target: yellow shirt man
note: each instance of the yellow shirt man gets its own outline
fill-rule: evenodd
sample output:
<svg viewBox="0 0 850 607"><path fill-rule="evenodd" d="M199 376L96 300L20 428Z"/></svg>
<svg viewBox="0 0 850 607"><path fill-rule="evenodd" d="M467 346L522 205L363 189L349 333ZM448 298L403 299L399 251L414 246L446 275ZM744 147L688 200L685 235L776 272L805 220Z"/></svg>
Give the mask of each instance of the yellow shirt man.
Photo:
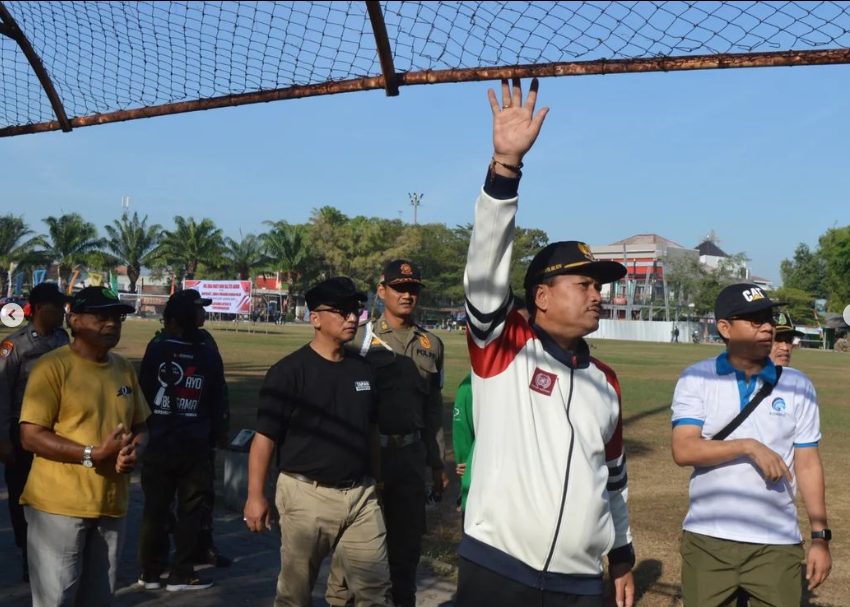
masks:
<svg viewBox="0 0 850 607"><path fill-rule="evenodd" d="M120 422L127 429L143 423L151 413L138 382L135 371L130 363L120 355L110 352L106 363L97 363L84 359L65 346L44 356L33 371L25 393L20 422L35 424L49 429L59 436L83 445L98 445L111 434ZM122 517L126 515L129 493L130 475L117 473L114 466L89 468L76 464L58 462L36 456L20 503L51 514L84 518L96 518L101 516Z"/></svg>

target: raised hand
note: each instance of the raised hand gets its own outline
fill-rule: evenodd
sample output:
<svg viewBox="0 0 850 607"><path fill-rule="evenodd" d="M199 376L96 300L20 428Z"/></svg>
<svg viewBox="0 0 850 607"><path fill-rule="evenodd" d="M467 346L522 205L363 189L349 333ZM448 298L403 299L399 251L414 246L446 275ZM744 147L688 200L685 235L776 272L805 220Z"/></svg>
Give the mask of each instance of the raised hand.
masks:
<svg viewBox="0 0 850 607"><path fill-rule="evenodd" d="M506 79L501 80L502 100L501 106L493 89L488 89L488 96L494 119L493 129L494 158L497 162L513 165L519 165L536 140L549 109L545 107L534 113L539 86L538 80L533 78L525 103L523 104L521 83L519 78L514 78L512 88Z"/></svg>

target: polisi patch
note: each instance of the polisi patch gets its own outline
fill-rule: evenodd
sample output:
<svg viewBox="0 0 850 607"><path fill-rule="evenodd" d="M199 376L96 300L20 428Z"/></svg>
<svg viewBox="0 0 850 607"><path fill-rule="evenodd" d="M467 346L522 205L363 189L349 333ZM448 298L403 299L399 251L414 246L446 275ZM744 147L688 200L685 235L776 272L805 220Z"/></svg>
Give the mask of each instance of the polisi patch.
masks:
<svg viewBox="0 0 850 607"><path fill-rule="evenodd" d="M551 396L557 380L557 375L552 373L547 372L540 369L536 368L529 387L534 391L543 394L547 396Z"/></svg>
<svg viewBox="0 0 850 607"><path fill-rule="evenodd" d="M425 335L421 335L419 339L420 343L426 350L431 348L431 343L429 338Z"/></svg>
<svg viewBox="0 0 850 607"><path fill-rule="evenodd" d="M14 343L9 341L3 341L0 345L0 358L6 358L11 355L14 349Z"/></svg>

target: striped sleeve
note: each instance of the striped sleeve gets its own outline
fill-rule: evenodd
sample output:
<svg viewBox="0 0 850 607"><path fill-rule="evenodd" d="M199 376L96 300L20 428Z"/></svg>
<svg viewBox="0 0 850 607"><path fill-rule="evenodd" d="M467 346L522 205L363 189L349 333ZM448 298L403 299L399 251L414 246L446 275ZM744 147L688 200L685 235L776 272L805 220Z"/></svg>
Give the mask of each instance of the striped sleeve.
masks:
<svg viewBox="0 0 850 607"><path fill-rule="evenodd" d="M630 528L628 506L628 476L623 434L622 403L622 396L618 380L613 369L593 358L592 363L597 366L605 375L607 381L617 400L618 411L617 422L613 432L605 444L605 457L608 474L607 490L609 495L611 513L615 528L615 534L614 549L632 544L632 536Z"/></svg>
<svg viewBox="0 0 850 607"><path fill-rule="evenodd" d="M471 345L482 349L498 338L502 331L513 301L510 289L510 267L513 244L514 222L518 201L517 197L506 200L498 200L490 196L482 189L475 206L474 226L471 236L464 278L467 318Z"/></svg>

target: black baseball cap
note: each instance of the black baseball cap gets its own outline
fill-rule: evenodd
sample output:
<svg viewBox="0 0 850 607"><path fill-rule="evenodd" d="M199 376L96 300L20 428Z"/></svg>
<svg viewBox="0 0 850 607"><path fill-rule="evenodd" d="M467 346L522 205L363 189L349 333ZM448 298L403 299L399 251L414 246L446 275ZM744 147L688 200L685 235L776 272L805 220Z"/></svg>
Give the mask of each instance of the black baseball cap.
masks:
<svg viewBox="0 0 850 607"><path fill-rule="evenodd" d="M421 273L418 267L409 260L401 259L397 259L387 263L383 269L380 282L384 285L391 286L398 284L422 284Z"/></svg>
<svg viewBox="0 0 850 607"><path fill-rule="evenodd" d="M61 292L57 283L53 282L43 282L32 288L28 296L29 303L33 305L38 304L51 303L63 305L72 301L73 298Z"/></svg>
<svg viewBox="0 0 850 607"><path fill-rule="evenodd" d="M549 244L535 255L527 270L524 281L524 286L526 290L555 276L565 274L575 274L590 277L604 284L613 282L626 276L627 270L625 266L615 261L599 260L595 259L588 245L579 241L562 241Z"/></svg>
<svg viewBox="0 0 850 607"><path fill-rule="evenodd" d="M804 333L795 329L793 324L789 315L783 312L778 312L775 316L776 323L775 332L776 335L789 333L796 337L805 337Z"/></svg>
<svg viewBox="0 0 850 607"><path fill-rule="evenodd" d="M764 310L786 305L784 302L773 302L762 287L749 283L740 283L728 286L721 291L717 298L715 305L715 320L727 320L737 317L750 315Z"/></svg>
<svg viewBox="0 0 850 607"><path fill-rule="evenodd" d="M367 297L365 293L357 289L355 284L350 278L342 276L338 276L319 282L306 292L305 296L306 304L310 310L315 310L319 305L336 306L354 303L362 303L366 301Z"/></svg>
<svg viewBox="0 0 850 607"><path fill-rule="evenodd" d="M194 289L183 289L173 294L170 298L184 300L196 306L205 307L212 304L213 300L209 298L203 298L198 290Z"/></svg>
<svg viewBox="0 0 850 607"><path fill-rule="evenodd" d="M71 313L77 313L92 312L104 310L113 310L125 313L134 313L136 308L119 300L117 293L106 287L100 286L89 286L77 292L72 299L70 309Z"/></svg>

